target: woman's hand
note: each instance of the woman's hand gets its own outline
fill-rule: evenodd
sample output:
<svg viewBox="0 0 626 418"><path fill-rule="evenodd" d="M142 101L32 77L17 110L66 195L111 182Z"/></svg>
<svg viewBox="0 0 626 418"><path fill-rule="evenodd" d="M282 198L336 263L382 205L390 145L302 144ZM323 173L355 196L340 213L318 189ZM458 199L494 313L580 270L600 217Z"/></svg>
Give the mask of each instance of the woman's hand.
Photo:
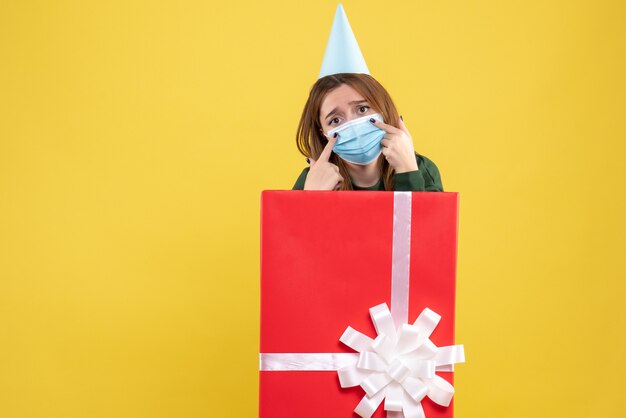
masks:
<svg viewBox="0 0 626 418"><path fill-rule="evenodd" d="M383 147L382 152L389 164L392 166L396 173L401 173L418 170L412 138L402 119L398 119L400 129L371 118L375 125L387 133L381 143Z"/></svg>
<svg viewBox="0 0 626 418"><path fill-rule="evenodd" d="M338 166L329 162L329 160L333 147L336 142L336 137L334 137L329 139L327 144L320 155L317 161L310 159L310 169L307 175L303 190L335 190L339 189L343 181L343 177L340 174Z"/></svg>

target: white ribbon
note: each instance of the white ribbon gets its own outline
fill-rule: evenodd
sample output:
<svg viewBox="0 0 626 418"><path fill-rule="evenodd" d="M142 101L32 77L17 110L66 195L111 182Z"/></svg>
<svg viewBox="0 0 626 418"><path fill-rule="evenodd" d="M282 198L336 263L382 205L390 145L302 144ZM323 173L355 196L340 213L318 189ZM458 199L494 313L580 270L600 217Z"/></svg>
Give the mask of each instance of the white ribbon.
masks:
<svg viewBox="0 0 626 418"><path fill-rule="evenodd" d="M391 295L391 310L397 328L408 321L409 287L411 231L411 209L412 200L411 192L394 192L394 201L393 233L392 252L392 272Z"/></svg>
<svg viewBox="0 0 626 418"><path fill-rule="evenodd" d="M448 406L454 393L453 386L434 372L454 371L453 364L465 362L463 345L436 347L429 338L441 317L430 309L424 309L413 324L408 324L408 312L411 226L411 192L394 192L394 215L392 256L391 311L385 303L372 307L369 312L378 335L375 340L348 326L339 340L358 353L260 353L260 371L337 371L341 387L361 386L366 393L354 411L363 418L370 418L383 401L388 418L425 418L421 402L426 396L441 406Z"/></svg>
<svg viewBox="0 0 626 418"><path fill-rule="evenodd" d="M269 371L334 371L357 363L359 355L355 353L261 353L260 358L260 370Z"/></svg>
<svg viewBox="0 0 626 418"><path fill-rule="evenodd" d="M434 373L438 371L451 371L453 364L465 362L463 345L437 347L429 338L442 316L427 308L425 308L412 325L404 323L397 329L393 324L394 320L387 304L383 303L370 309L370 315L378 335L376 339L372 339L349 327L340 338L341 342L359 353L358 362L337 370L342 389L348 387L361 386L366 394L354 411L363 418L370 418L384 399L384 407L389 416L425 418L421 402L426 396L439 405L448 407L454 393L454 388L449 382ZM390 412L398 413L390 416Z"/></svg>

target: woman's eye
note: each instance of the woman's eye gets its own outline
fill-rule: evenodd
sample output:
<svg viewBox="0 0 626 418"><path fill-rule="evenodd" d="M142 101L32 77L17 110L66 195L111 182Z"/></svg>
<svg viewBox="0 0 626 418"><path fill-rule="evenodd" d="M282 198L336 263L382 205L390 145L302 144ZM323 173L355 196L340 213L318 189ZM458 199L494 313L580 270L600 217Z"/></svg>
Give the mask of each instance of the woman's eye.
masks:
<svg viewBox="0 0 626 418"><path fill-rule="evenodd" d="M363 113L367 112L368 109L369 111L369 106L360 106L359 111L362 111L360 110L365 108L367 110L360 112Z"/></svg>
<svg viewBox="0 0 626 418"><path fill-rule="evenodd" d="M338 124L338 118L335 118L331 120L329 124L332 125L333 123L333 122L337 121Z"/></svg>

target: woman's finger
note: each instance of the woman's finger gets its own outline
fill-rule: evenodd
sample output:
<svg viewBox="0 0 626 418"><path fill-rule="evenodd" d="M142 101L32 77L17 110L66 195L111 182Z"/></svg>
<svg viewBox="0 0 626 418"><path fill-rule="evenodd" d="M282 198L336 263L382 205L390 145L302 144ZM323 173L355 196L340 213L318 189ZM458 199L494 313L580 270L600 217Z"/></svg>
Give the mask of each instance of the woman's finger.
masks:
<svg viewBox="0 0 626 418"><path fill-rule="evenodd" d="M370 117L370 122L374 124L376 126L388 133L396 133L401 132L401 130L393 126L386 124L383 122L378 121L377 119L371 118Z"/></svg>
<svg viewBox="0 0 626 418"><path fill-rule="evenodd" d="M402 117L399 117L398 120L398 125L402 131L404 131L407 135L411 136L409 131L404 122Z"/></svg>
<svg viewBox="0 0 626 418"><path fill-rule="evenodd" d="M328 162L329 159L332 152L332 148L333 148L336 142L338 134L336 132L333 137L329 138L327 144L324 148L317 161L323 161Z"/></svg>
<svg viewBox="0 0 626 418"><path fill-rule="evenodd" d="M337 174L336 182L335 186L333 190L337 190L340 189L343 183L343 177L339 174Z"/></svg>

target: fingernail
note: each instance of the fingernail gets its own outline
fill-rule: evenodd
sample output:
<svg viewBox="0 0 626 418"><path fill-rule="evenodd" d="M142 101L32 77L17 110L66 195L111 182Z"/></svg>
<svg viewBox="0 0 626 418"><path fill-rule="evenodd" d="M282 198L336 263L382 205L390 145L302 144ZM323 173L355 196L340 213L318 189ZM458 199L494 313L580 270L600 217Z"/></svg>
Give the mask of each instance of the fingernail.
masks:
<svg viewBox="0 0 626 418"><path fill-rule="evenodd" d="M310 165L310 160L307 156L306 160L308 164L309 163Z"/></svg>
<svg viewBox="0 0 626 418"><path fill-rule="evenodd" d="M375 119L374 118L370 118L369 120L371 123L375 123Z"/></svg>
<svg viewBox="0 0 626 418"><path fill-rule="evenodd" d="M400 117L403 122L403 118L401 114Z"/></svg>
<svg viewBox="0 0 626 418"><path fill-rule="evenodd" d="M338 136L338 132L336 132L333 134L333 138L336 138Z"/></svg>

